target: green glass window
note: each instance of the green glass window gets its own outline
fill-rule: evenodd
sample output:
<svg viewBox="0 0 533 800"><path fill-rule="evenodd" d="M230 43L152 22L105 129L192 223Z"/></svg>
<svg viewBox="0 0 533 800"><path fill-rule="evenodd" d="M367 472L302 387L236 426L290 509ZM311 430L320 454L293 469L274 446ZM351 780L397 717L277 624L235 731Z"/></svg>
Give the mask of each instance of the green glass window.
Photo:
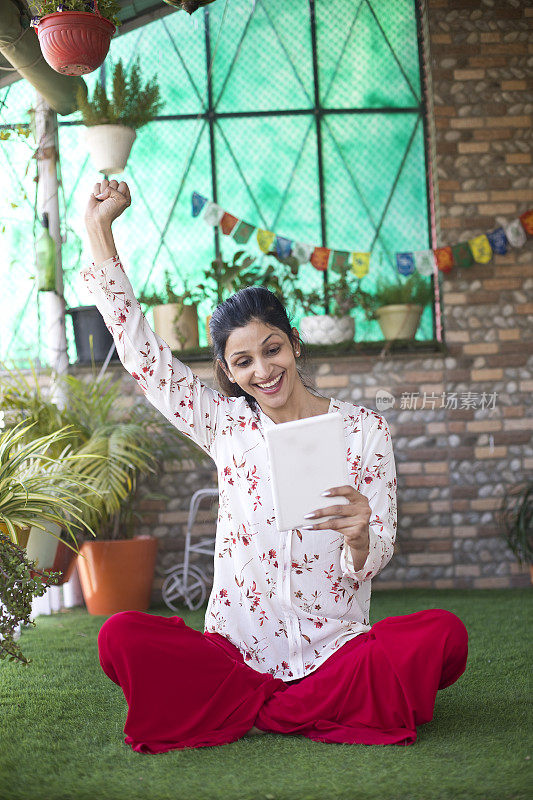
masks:
<svg viewBox="0 0 533 800"><path fill-rule="evenodd" d="M158 119L139 130L123 177L132 188L133 204L115 226L117 246L136 292L162 288L166 269L174 276L176 289L197 284L218 250L229 260L238 248L233 240L191 216L190 197L195 189L238 217L293 240L340 250L372 251L370 270L360 285L371 292L378 274L396 275L395 252L431 247L419 39L416 0L255 0L220 0L191 17L179 11L113 38L106 68L85 77L91 90L97 80L110 81L109 61L120 57L128 64L139 55L144 76L157 74L165 104ZM0 251L9 278L1 299L4 321L0 334L0 357L23 361L42 356L39 299L33 281L33 240L40 230L34 219L35 169L28 143L12 139L0 143L1 183L9 188L0 201L4 233L0 237ZM66 305L70 307L92 302L78 278L79 268L90 259L82 220L87 197L99 175L89 162L78 114L58 119L65 243L63 257ZM35 92L24 80L0 89L0 126L26 122ZM383 338L377 322L367 322L361 310L355 310L357 341L374 341ZM308 263L299 270L299 286L308 290L321 288L325 277ZM434 340L433 308L425 309L416 339ZM212 309L206 300L199 307L200 343L206 345L204 321ZM70 318L66 319L70 361L76 361ZM260 252L252 245L245 246L254 256ZM297 326L302 314L295 310L294 322Z"/></svg>

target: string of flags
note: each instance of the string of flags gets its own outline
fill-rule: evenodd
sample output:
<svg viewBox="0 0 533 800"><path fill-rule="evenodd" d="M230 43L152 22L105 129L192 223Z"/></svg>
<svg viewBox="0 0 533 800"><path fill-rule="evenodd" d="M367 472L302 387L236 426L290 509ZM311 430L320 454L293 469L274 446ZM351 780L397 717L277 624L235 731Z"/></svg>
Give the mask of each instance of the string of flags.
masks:
<svg viewBox="0 0 533 800"><path fill-rule="evenodd" d="M280 258L294 257L299 264L309 263L319 271L325 271L329 268L336 271L349 267L359 279L369 272L371 252L345 251L336 250L321 246L302 243L279 235L274 232L257 227L237 217L194 190L192 194L192 217L201 216L208 225L217 226L224 235L231 236L237 244L248 245L254 235L258 247L264 254L274 249ZM417 270L421 275L430 276L437 270L448 274L454 267L467 268L475 264L487 264L495 254L505 255L510 247L519 248L525 244L528 236L533 236L533 209L525 212L519 217L493 230L454 245L417 251L395 252L397 271L406 277Z"/></svg>

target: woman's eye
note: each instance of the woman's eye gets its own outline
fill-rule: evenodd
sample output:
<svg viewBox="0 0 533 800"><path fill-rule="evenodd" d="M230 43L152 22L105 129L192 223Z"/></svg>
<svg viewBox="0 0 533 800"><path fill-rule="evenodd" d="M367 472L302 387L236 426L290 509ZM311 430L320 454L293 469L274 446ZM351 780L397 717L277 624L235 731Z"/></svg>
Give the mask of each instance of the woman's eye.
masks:
<svg viewBox="0 0 533 800"><path fill-rule="evenodd" d="M278 345L277 347L273 348L268 351L269 355L273 355L279 352L280 348ZM241 368L248 366L250 360L246 360L246 361L238 363L237 366Z"/></svg>

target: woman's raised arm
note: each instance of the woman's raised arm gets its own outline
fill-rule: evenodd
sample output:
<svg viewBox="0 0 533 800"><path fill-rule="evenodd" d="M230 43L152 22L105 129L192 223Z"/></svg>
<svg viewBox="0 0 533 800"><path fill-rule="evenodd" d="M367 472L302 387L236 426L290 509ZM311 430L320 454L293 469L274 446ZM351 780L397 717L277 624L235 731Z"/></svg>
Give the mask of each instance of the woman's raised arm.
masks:
<svg viewBox="0 0 533 800"><path fill-rule="evenodd" d="M168 344L151 329L134 294L132 287L118 256L111 228L113 221L132 203L126 183L104 181L96 185L88 203L85 217L94 263L80 272L114 340L118 355L123 365L136 381L147 398L178 430L191 439L214 459L214 441L220 405L231 401L227 397L203 384L190 368L174 357Z"/></svg>

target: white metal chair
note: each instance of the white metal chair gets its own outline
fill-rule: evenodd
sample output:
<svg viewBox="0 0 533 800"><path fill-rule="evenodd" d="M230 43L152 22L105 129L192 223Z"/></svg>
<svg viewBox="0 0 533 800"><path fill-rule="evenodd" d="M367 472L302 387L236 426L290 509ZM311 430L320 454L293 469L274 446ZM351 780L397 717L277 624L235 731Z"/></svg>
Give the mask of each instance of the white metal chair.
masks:
<svg viewBox="0 0 533 800"><path fill-rule="evenodd" d="M191 533L200 505L204 499L218 497L218 488L208 488L198 490L193 494L190 501L185 543L183 563L171 567L165 571L166 577L163 583L162 590L163 600L168 607L175 611L179 610L178 602L184 601L190 610L197 610L205 600L209 579L206 571L196 564L190 564L190 553L198 553L207 555L214 559L215 536L202 538L199 542L191 545Z"/></svg>

